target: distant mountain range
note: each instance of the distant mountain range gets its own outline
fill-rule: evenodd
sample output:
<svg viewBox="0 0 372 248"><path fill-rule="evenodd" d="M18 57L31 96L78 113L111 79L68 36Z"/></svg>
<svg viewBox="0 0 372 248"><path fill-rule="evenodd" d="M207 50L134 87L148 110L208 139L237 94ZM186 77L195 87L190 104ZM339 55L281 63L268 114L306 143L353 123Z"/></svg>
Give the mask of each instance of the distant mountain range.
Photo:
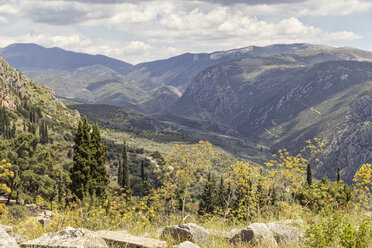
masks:
<svg viewBox="0 0 372 248"><path fill-rule="evenodd" d="M13 65L35 80L46 84L53 88L59 96L85 103L109 104L128 108L135 111L151 115L161 121L177 125L196 137L209 139L218 143L224 148L241 156L262 161L277 149L286 147L292 152L298 152L308 138L321 137L327 145L322 164L317 166L315 175L319 178L326 175L332 178L336 175L336 165L340 163L344 180L351 182L352 176L361 164L372 161L372 53L352 48L336 48L327 46L306 44L275 45L264 47L251 47L211 53L185 54L162 60L133 65L103 56L74 53L55 48L48 49L32 44L15 44L2 49L0 53ZM91 106L84 109L92 111Z"/></svg>
<svg viewBox="0 0 372 248"><path fill-rule="evenodd" d="M47 48L34 44L12 44L0 50L0 54L12 65L20 70L35 81L42 83L54 89L58 96L86 103L110 104L125 107L143 113L151 113L162 110L174 103L187 88L196 75L208 67L227 61L264 55L272 55L304 50L315 49L317 45L304 44L276 45L261 47L252 46L234 50L194 54L188 53L162 60L138 64L134 66L118 60L101 55L92 55L68 51L58 48Z"/></svg>

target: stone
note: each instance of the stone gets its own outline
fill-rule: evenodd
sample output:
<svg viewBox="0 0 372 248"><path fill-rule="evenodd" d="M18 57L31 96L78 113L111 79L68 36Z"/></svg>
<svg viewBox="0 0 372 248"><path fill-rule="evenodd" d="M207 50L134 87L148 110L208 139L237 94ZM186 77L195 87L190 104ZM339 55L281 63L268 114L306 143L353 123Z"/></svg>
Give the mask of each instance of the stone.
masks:
<svg viewBox="0 0 372 248"><path fill-rule="evenodd" d="M35 218L37 219L37 221L41 224L42 224L44 228L45 228L49 227L51 222L49 218L40 216L39 216Z"/></svg>
<svg viewBox="0 0 372 248"><path fill-rule="evenodd" d="M233 229L229 232L223 233L223 235L226 239L230 240L236 235L241 232L241 229Z"/></svg>
<svg viewBox="0 0 372 248"><path fill-rule="evenodd" d="M184 241L186 242L183 242L178 245L173 246L173 248L199 248L201 247L189 241Z"/></svg>
<svg viewBox="0 0 372 248"><path fill-rule="evenodd" d="M44 234L37 239L31 240L21 244L21 248L31 248L36 247L41 248L45 247L46 248L55 248L59 247L68 248L109 248L109 247L104 240L93 232L86 229L82 228L75 229L71 227L67 227L66 229L56 233L48 233Z"/></svg>
<svg viewBox="0 0 372 248"><path fill-rule="evenodd" d="M16 241L14 237L10 236L3 228L0 228L0 248L19 248L19 246Z"/></svg>
<svg viewBox="0 0 372 248"><path fill-rule="evenodd" d="M5 225L1 225L0 223L0 228L4 230L4 231L8 233L8 235L13 236L13 227L11 226Z"/></svg>
<svg viewBox="0 0 372 248"><path fill-rule="evenodd" d="M301 237L299 229L295 227L287 225L275 223L270 223L268 224L267 224L275 239L279 244L283 244L298 243Z"/></svg>
<svg viewBox="0 0 372 248"><path fill-rule="evenodd" d="M185 224L170 226L163 227L161 235L161 239L167 239L167 237L171 237L172 238L176 241L180 243L186 241L190 241L194 243L205 244L209 243L209 232L205 229L193 223L189 223Z"/></svg>
<svg viewBox="0 0 372 248"><path fill-rule="evenodd" d="M150 238L140 237L131 235L126 231L110 231L102 230L96 232L96 235L100 237L105 240L108 245L116 247L135 248L166 248L167 246L166 242Z"/></svg>
<svg viewBox="0 0 372 248"><path fill-rule="evenodd" d="M231 238L228 240L232 243L242 242L243 243L250 243L255 244L262 243L269 246L273 247L277 247L277 243L272 234L272 233L267 225L263 223L253 223L246 228L242 229L238 232Z"/></svg>

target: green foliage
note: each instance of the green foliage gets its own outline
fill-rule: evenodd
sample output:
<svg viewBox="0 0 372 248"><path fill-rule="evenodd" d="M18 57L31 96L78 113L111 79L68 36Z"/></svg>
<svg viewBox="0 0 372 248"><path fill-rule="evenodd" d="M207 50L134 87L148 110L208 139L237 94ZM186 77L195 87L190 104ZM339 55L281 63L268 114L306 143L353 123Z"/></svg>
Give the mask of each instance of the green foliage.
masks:
<svg viewBox="0 0 372 248"><path fill-rule="evenodd" d="M40 142L42 144L47 144L49 142L48 133L48 126L45 120L43 120L42 119L41 124L39 128L39 132Z"/></svg>
<svg viewBox="0 0 372 248"><path fill-rule="evenodd" d="M306 231L307 243L312 247L337 247L340 245L346 248L352 248L357 247L364 248L370 247L372 234L372 223L365 218L359 218L356 224L353 220L344 210L332 207L332 205L330 205L322 210L320 217L316 222L310 220L310 228Z"/></svg>
<svg viewBox="0 0 372 248"><path fill-rule="evenodd" d="M118 178L120 178L119 182L119 186L124 190L124 193L129 200L131 193L130 170L129 169L128 155L126 142L124 139L122 154L122 159L120 164L119 165Z"/></svg>
<svg viewBox="0 0 372 248"><path fill-rule="evenodd" d="M311 164L310 161L307 165L307 172L306 177L307 185L310 186L312 185L312 171Z"/></svg>
<svg viewBox="0 0 372 248"><path fill-rule="evenodd" d="M107 149L105 145L101 144L101 139L99 130L97 125L93 125L93 128L89 125L86 116L83 122L79 121L77 133L75 138L74 155L73 160L75 165L70 169L71 185L71 191L77 198L82 199L87 195L93 196L93 195L103 199L106 197L106 189L108 182L108 176L105 165L107 154Z"/></svg>
<svg viewBox="0 0 372 248"><path fill-rule="evenodd" d="M209 214L213 214L217 206L217 196L216 181L214 175L212 175L209 171L203 190L200 201L199 206L198 214L201 215Z"/></svg>
<svg viewBox="0 0 372 248"><path fill-rule="evenodd" d="M315 211L319 211L330 204L338 204L344 207L348 207L354 202L352 202L354 198L352 190L347 184L343 183L332 182L328 178L324 177L321 181L313 183L310 187L307 183L300 189L296 197L300 204L309 208Z"/></svg>

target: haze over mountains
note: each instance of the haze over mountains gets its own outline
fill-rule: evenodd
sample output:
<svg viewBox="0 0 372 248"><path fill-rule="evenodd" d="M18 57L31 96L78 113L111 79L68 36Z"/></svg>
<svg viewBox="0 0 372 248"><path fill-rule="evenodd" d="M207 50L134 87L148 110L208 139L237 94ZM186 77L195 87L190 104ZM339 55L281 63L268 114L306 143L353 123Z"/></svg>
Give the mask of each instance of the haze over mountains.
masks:
<svg viewBox="0 0 372 248"><path fill-rule="evenodd" d="M371 160L372 120L372 53L352 48L338 48L308 44L274 45L266 47L249 47L221 52L194 54L188 53L167 59L133 65L101 55L90 55L66 51L58 48L44 48L34 44L15 44L0 50L0 54L12 65L37 82L43 83L53 88L58 96L86 103L107 104L125 107L135 111L151 115L159 120L175 124L197 136L211 138L217 134L230 135L238 140L237 145L221 142L221 146L240 155L254 159L261 152L267 155L279 148L287 147L292 152L298 151L304 144L305 140L317 137L323 138L328 148L325 153L324 163L316 168L317 177L327 176L334 177L338 162L348 182L360 165Z"/></svg>

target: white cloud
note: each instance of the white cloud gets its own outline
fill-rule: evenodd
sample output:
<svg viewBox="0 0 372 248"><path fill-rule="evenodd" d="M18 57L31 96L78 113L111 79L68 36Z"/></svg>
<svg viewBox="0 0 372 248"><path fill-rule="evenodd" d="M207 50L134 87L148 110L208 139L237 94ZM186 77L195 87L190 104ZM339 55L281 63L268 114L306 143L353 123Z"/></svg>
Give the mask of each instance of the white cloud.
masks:
<svg viewBox="0 0 372 248"><path fill-rule="evenodd" d="M274 1L270 0L265 0L266 4L256 4L263 2L256 0L250 1L255 5L246 5L243 0L226 1L222 0L223 4L216 4L214 0L194 0L124 1L112 0L108 2L101 0L48 1L44 0L0 0L5 2L0 7L0 26L2 33L0 39L0 47L15 42L32 42L49 47L56 46L69 50L85 52L95 54L100 53L134 63L146 60L164 58L184 52L203 52L241 47L251 45L267 45L275 43L290 43L299 42L322 43L333 41L345 41L362 39L362 36L344 28L340 25L338 30L331 32L317 25L306 24L301 21L303 16L348 15L352 13L361 13L372 9L372 2L363 0L309 0L305 1L289 0ZM1 23L9 22L2 28Z"/></svg>

